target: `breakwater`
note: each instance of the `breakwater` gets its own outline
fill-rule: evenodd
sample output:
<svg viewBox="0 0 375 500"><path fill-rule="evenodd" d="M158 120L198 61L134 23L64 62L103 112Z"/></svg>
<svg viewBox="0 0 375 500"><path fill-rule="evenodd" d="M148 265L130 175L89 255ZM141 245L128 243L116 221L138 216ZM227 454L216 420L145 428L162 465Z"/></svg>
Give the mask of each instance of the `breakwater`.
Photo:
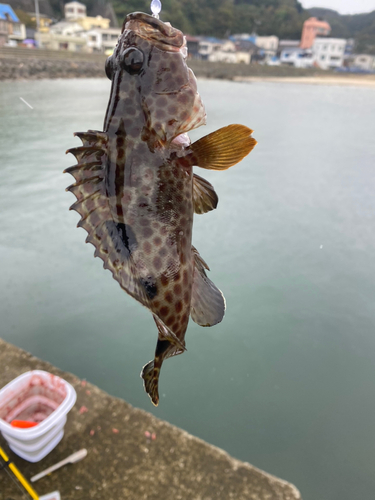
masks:
<svg viewBox="0 0 375 500"><path fill-rule="evenodd" d="M42 50L19 48L4 48L0 49L0 80L41 79L52 78L90 78L105 77L104 64L106 57L102 54L89 54L77 52ZM198 77L232 80L239 77L288 77L317 76L328 73L318 69L298 69L287 66L266 66L258 64L244 64L212 63L205 61L189 59L188 64Z"/></svg>
<svg viewBox="0 0 375 500"><path fill-rule="evenodd" d="M34 485L39 495L52 491L59 490L62 498L73 498L77 500L86 500L93 498L100 500L117 498L133 500L143 499L216 500L301 500L300 493L293 485L266 473L247 463L236 460L223 451L163 421L144 411L134 408L121 399L112 397L97 387L32 356L28 353L0 339L0 388L24 372L34 369L41 369L58 375L73 385L77 393L77 402L69 414L63 440L48 456L38 463L30 463L21 459L10 450L1 435L0 444L27 479L78 450L85 447L89 453L83 461L58 470ZM15 498L19 492L13 482L0 472L0 498Z"/></svg>
<svg viewBox="0 0 375 500"><path fill-rule="evenodd" d="M104 68L104 64L106 57L102 54L89 54L59 51L15 48L0 48L0 80L42 79L71 78L86 78L105 77Z"/></svg>

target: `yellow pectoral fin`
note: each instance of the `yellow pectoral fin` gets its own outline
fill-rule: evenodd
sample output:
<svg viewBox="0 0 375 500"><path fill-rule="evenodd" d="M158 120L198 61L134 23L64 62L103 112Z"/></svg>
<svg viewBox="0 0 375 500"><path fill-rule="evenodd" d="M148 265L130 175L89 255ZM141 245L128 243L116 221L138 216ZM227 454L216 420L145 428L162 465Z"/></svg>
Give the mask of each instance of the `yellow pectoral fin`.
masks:
<svg viewBox="0 0 375 500"><path fill-rule="evenodd" d="M234 124L222 128L200 139L191 145L190 159L193 164L202 168L217 170L226 170L240 161L252 151L257 142L251 135L253 131L247 127L242 125Z"/></svg>

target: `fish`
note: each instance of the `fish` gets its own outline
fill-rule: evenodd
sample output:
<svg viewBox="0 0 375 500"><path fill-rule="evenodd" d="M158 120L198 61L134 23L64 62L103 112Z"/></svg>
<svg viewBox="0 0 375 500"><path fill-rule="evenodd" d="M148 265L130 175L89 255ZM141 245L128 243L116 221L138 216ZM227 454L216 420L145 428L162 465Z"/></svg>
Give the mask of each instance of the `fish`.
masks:
<svg viewBox="0 0 375 500"><path fill-rule="evenodd" d="M192 243L193 215L208 213L217 207L218 197L212 185L206 180L193 172L193 166L219 171L227 169L242 160L256 145L252 130L243 125L234 124L221 128L192 143L187 133L206 123L205 107L198 92L195 75L187 65L187 40L181 31L144 12L127 14L114 53L106 60L105 71L112 84L102 131L90 130L73 134L82 141L82 145L68 150L78 162L64 171L74 176L75 182L66 189L77 197L70 209L78 212L81 218L77 225L88 232L86 241L95 247L94 256L103 260L103 267L109 270L122 289L148 309L152 314L158 334L154 359L145 365L141 373L145 389L156 407L159 401L159 375L163 361L186 351L185 335L190 317L197 324L205 327L215 325L223 319L226 305L223 294L207 276L208 266Z"/></svg>

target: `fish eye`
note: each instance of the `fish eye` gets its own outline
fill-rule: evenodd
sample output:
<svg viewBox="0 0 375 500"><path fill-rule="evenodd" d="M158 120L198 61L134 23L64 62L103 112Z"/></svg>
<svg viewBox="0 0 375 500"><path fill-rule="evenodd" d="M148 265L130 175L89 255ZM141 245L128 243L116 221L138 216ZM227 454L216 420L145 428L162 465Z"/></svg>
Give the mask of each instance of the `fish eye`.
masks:
<svg viewBox="0 0 375 500"><path fill-rule="evenodd" d="M142 68L143 63L144 59L144 55L142 51L134 47L130 47L124 51L123 56L122 54L121 64L124 70L128 72L131 75L139 74Z"/></svg>
<svg viewBox="0 0 375 500"><path fill-rule="evenodd" d="M111 56L107 58L105 64L105 73L109 80L112 80L113 74L113 61L112 56Z"/></svg>

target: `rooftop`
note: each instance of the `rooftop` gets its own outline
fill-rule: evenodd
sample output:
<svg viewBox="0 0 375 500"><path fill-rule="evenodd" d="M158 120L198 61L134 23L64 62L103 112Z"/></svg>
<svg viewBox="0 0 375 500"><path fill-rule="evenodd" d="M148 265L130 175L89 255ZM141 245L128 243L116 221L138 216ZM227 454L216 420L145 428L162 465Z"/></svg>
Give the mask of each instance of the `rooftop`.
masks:
<svg viewBox="0 0 375 500"><path fill-rule="evenodd" d="M8 16L13 22L19 23L20 22L17 16L10 5L0 3L0 19L4 20L8 20Z"/></svg>
<svg viewBox="0 0 375 500"><path fill-rule="evenodd" d="M80 2L76 1L74 1L66 3L64 7L69 6L73 6L73 5L86 8L86 6Z"/></svg>

